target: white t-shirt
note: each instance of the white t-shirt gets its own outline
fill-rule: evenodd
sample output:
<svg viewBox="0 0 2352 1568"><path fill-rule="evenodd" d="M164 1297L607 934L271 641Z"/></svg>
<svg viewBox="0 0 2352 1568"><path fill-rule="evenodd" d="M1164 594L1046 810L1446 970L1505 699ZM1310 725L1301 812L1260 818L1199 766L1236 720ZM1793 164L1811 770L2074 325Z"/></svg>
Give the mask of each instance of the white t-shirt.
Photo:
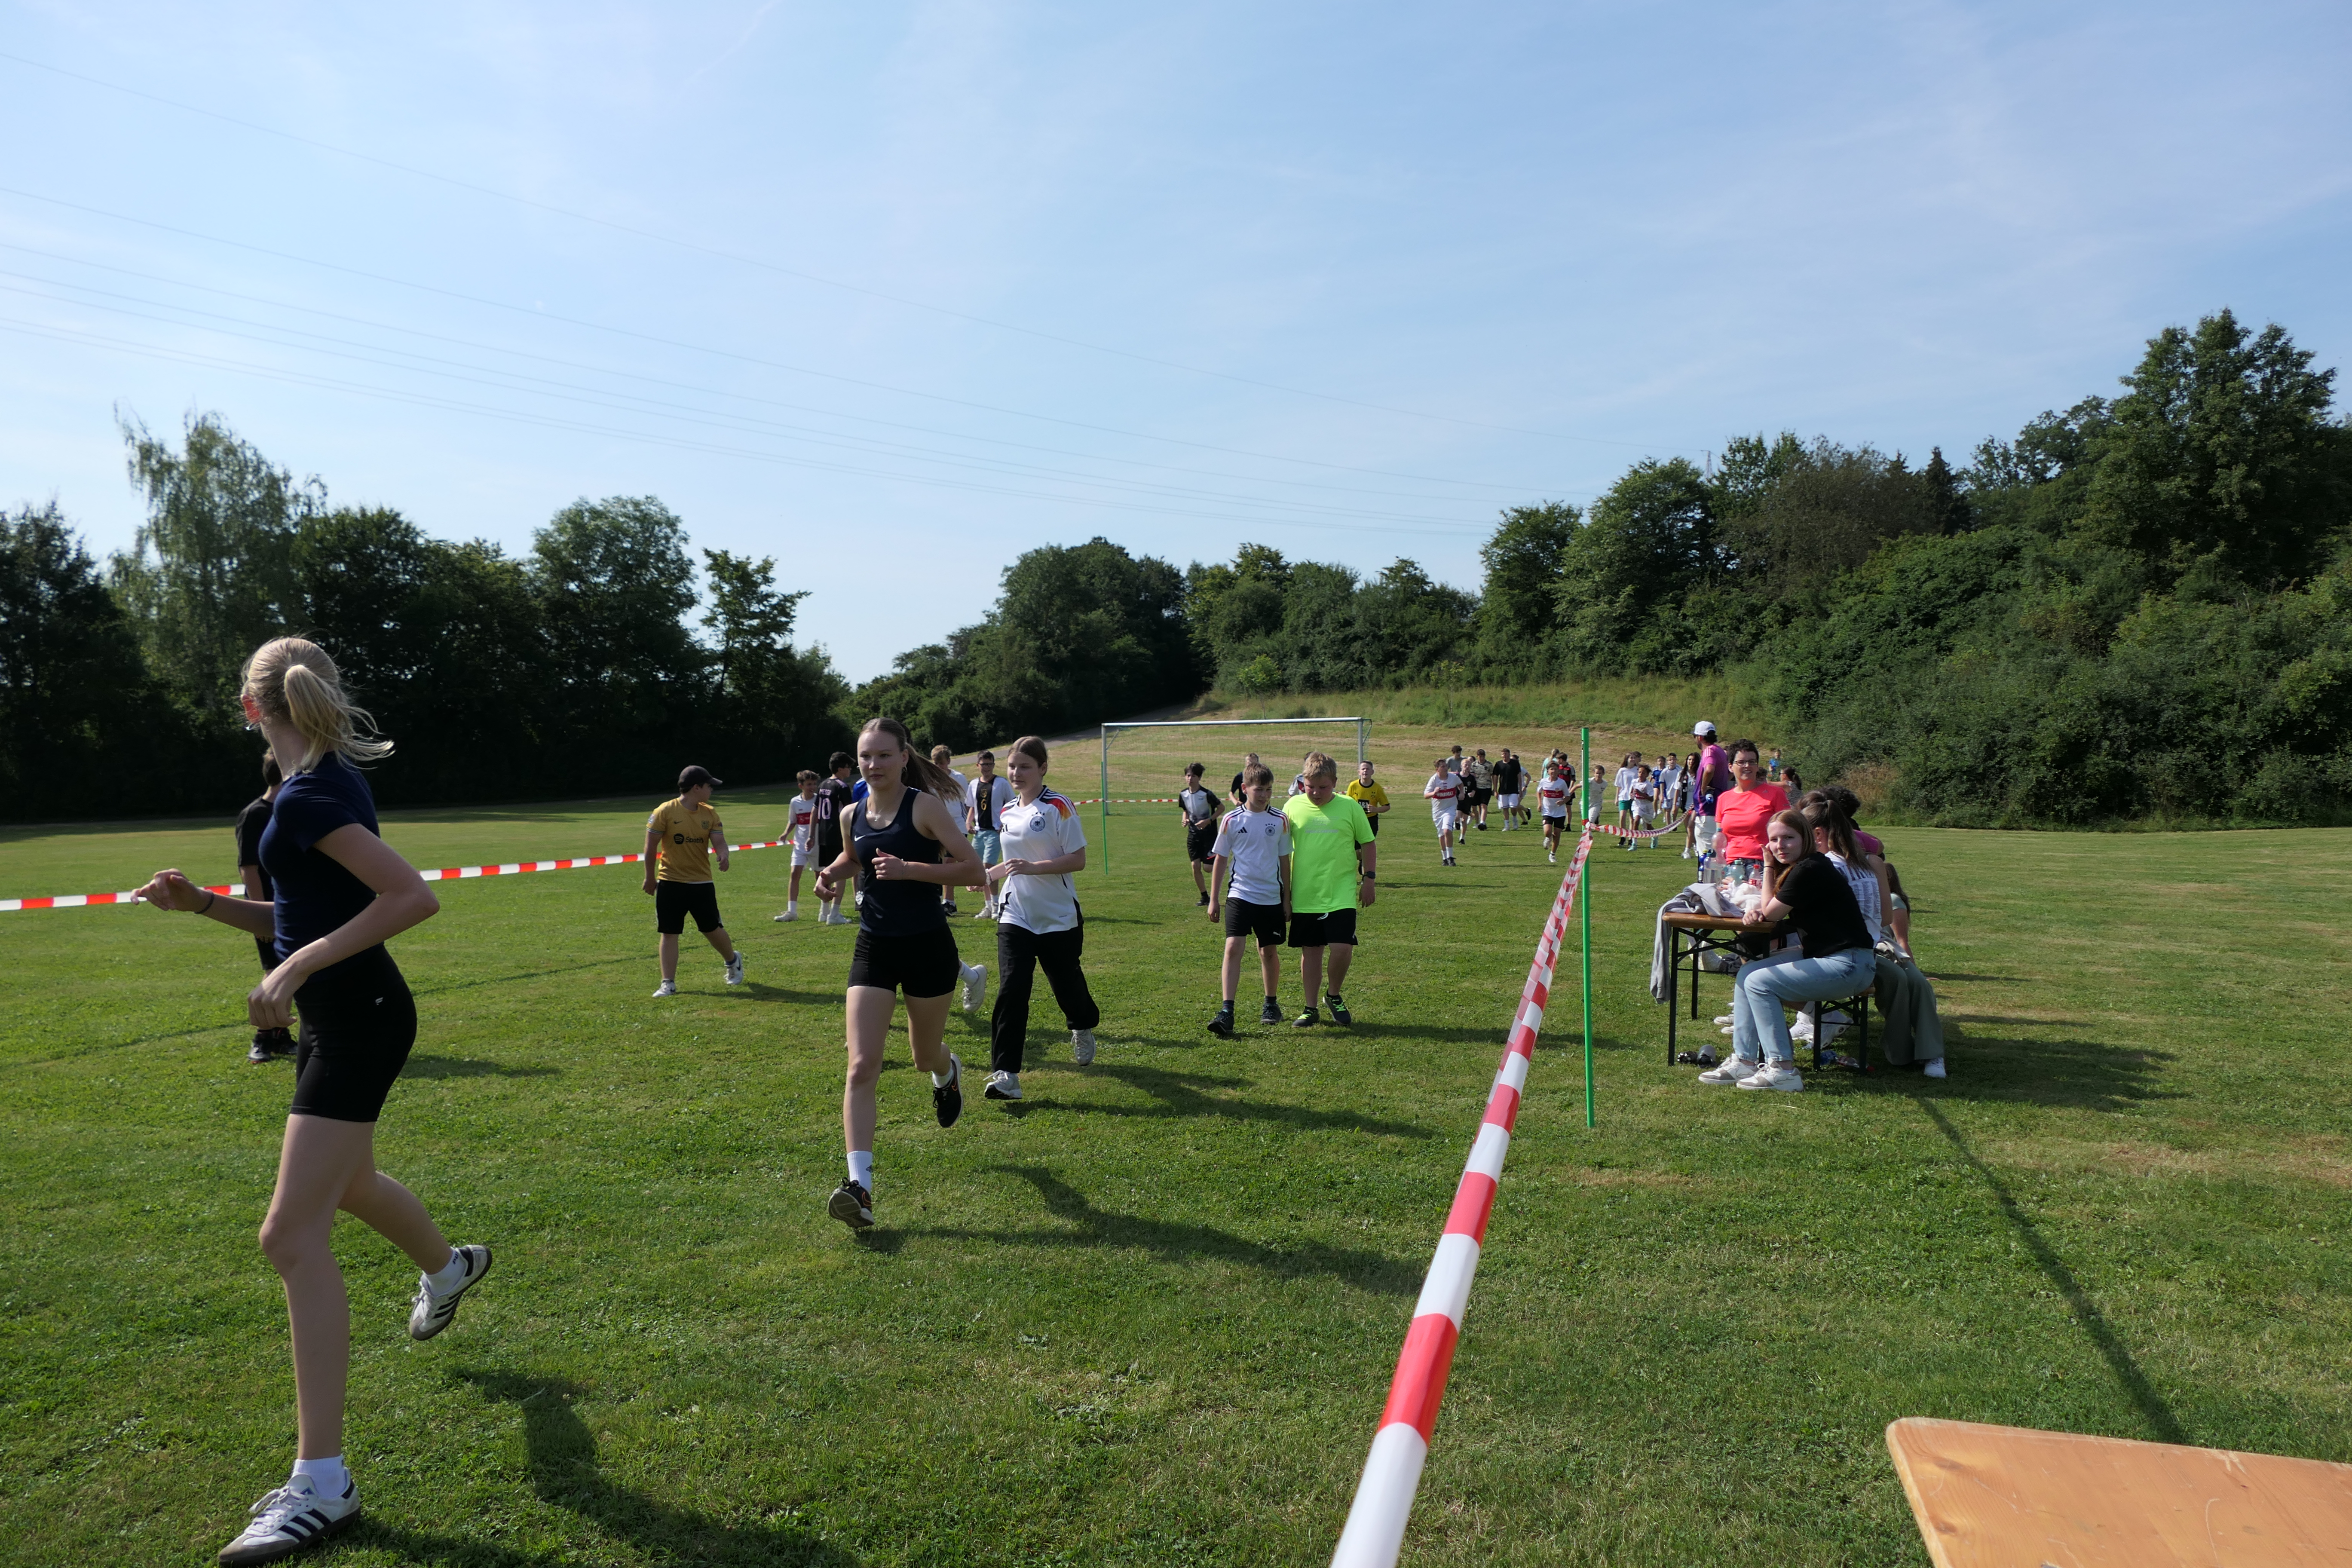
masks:
<svg viewBox="0 0 2352 1568"><path fill-rule="evenodd" d="M950 777L955 781L957 793L956 797L961 805L968 805L971 799L971 794L968 777L958 771L949 767L947 771Z"/></svg>
<svg viewBox="0 0 2352 1568"><path fill-rule="evenodd" d="M1565 819L1570 786L1568 780L1547 775L1541 782L1537 792L1540 799L1542 816Z"/></svg>
<svg viewBox="0 0 2352 1568"><path fill-rule="evenodd" d="M1046 860L1082 849L1087 843L1076 806L1049 787L1027 805L1015 799L1000 816L1001 847L1004 859ZM1073 877L1066 874L1006 876L999 884L1000 924L1013 924L1040 935L1076 928L1080 920Z"/></svg>
<svg viewBox="0 0 2352 1568"><path fill-rule="evenodd" d="M1630 768L1621 767L1614 775L1613 785L1615 796L1621 804L1631 802L1631 787L1635 778L1634 771Z"/></svg>
<svg viewBox="0 0 2352 1568"><path fill-rule="evenodd" d="M813 851L815 816L818 804L814 796L803 798L795 796L790 803L790 827L788 833L793 849L797 853L805 855Z"/></svg>
<svg viewBox="0 0 2352 1568"><path fill-rule="evenodd" d="M1852 862L1832 851L1827 857L1845 879L1860 907L1867 931L1874 944L1885 939L1881 920L1881 897L1877 876L1864 863Z"/></svg>
<svg viewBox="0 0 2352 1568"><path fill-rule="evenodd" d="M1637 818L1654 816L1658 795L1658 786L1655 778L1645 780L1637 777L1628 787Z"/></svg>
<svg viewBox="0 0 2352 1568"><path fill-rule="evenodd" d="M1225 814L1212 853L1228 860L1233 869L1226 896L1248 903L1279 906L1282 901L1280 861L1293 852L1288 817L1277 809L1256 814L1244 806Z"/></svg>
<svg viewBox="0 0 2352 1568"><path fill-rule="evenodd" d="M1433 816L1455 812L1462 786L1457 775L1446 769L1433 774L1424 788L1424 794L1429 798Z"/></svg>
<svg viewBox="0 0 2352 1568"><path fill-rule="evenodd" d="M1005 775L998 774L984 782L990 786L988 800L993 807L993 821L1002 831L1004 813L1016 797L1013 788ZM984 814L981 808L983 781L974 777L966 788L964 799L975 831L987 830L983 824Z"/></svg>

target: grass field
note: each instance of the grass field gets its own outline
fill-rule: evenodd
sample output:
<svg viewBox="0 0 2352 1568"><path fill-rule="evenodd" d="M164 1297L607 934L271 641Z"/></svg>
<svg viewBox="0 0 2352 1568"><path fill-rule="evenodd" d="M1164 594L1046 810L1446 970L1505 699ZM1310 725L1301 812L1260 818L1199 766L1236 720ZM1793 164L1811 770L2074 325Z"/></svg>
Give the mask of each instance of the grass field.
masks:
<svg viewBox="0 0 2352 1568"><path fill-rule="evenodd" d="M424 1034L381 1130L381 1153L460 1238L494 1243L499 1268L447 1335L416 1346L401 1331L414 1274L389 1247L348 1224L338 1235L355 1307L351 1456L371 1521L325 1557L339 1564L1318 1563L1329 1553L1556 879L1532 835L1475 835L1460 870L1440 875L1423 815L1402 804L1350 994L1357 1028L1207 1036L1215 952L1165 814L1123 813L1111 874L1083 879L1105 1047L1091 1069L1070 1067L1042 994L1025 1105L972 1104L943 1132L903 1055L884 1079L877 1234L857 1241L822 1212L839 1171L840 1007L849 932L777 924L782 857L745 854L719 886L751 980L730 992L707 949L689 952L679 998L655 1004L650 912L633 867L438 885L444 913L395 947L419 994ZM1405 1558L1410 1563L1925 1563L1880 1437L1888 1419L1927 1414L2352 1460L2352 1232L2341 1038L2352 943L2319 906L2352 871L2352 832L2040 837L1895 829L1887 837L1920 907L1916 936L1954 1027L1952 1079L1821 1077L1798 1097L1705 1090L1662 1064L1663 1016L1645 994L1652 911L1682 876L1668 854L1594 857L1600 1127L1583 1128L1572 991L1563 987L1532 1074ZM0 1211L12 1252L0 1310L0 1519L11 1563L206 1562L293 1450L280 1292L256 1247L289 1079L242 1063L250 947L222 928L134 908L0 914ZM0 834L0 894L122 889L164 862L226 878L226 823ZM633 848L646 802L401 815L386 837L424 865ZM772 830L775 798L720 797L738 837ZM982 1029L959 1015L950 1038L970 1064L985 1058ZM959 938L993 965L991 927L967 921Z"/></svg>

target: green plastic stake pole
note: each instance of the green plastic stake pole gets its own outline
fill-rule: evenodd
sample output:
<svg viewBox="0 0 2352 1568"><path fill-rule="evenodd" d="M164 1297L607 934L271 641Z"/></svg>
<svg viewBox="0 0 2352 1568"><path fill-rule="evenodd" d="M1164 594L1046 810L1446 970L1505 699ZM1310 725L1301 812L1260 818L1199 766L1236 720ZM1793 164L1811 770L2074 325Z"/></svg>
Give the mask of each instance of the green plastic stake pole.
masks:
<svg viewBox="0 0 2352 1568"><path fill-rule="evenodd" d="M1592 1000L1591 921L1591 863L1588 853L1581 877L1579 901L1580 931L1586 1122L1589 1130L1595 1126L1593 1056L1592 1051ZM1581 769L1589 789L1590 776L1590 728L1581 730ZM1590 840L1580 834L1580 843ZM1588 799L1587 807L1589 816L1591 804Z"/></svg>
<svg viewBox="0 0 2352 1568"><path fill-rule="evenodd" d="M1104 876L1108 877L1108 754L1109 735L1108 726L1102 730L1100 784L1099 794L1102 863Z"/></svg>

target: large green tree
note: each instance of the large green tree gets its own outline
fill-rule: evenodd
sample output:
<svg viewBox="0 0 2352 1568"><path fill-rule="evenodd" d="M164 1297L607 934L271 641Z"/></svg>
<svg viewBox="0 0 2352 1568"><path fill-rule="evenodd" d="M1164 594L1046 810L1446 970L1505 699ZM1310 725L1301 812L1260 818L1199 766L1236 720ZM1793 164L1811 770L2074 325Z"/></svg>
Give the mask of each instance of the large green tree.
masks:
<svg viewBox="0 0 2352 1568"><path fill-rule="evenodd" d="M91 558L52 502L0 514L0 814L14 816L63 815L89 810L93 800L116 805L120 795L107 759L125 767L157 720L135 626L109 591Z"/></svg>

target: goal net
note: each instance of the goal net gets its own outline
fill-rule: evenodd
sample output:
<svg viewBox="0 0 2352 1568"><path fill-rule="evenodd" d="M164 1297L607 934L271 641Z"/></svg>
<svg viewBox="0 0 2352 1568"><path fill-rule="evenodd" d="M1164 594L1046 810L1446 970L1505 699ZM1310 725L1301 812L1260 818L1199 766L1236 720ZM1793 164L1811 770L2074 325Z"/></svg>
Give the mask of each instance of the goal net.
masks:
<svg viewBox="0 0 2352 1568"><path fill-rule="evenodd" d="M1275 775L1274 800L1278 808L1307 752L1320 750L1339 762L1341 786L1354 776L1353 764L1366 758L1371 721L1359 716L1341 717L1106 723L1101 726L1101 753L1095 798L1083 808L1097 820L1100 866L1108 872L1110 828L1114 818L1154 818L1173 827L1175 799L1188 764L1197 762L1204 767L1203 785L1223 804L1228 802L1228 788L1246 752L1255 752ZM1181 847L1181 836L1171 831L1163 837Z"/></svg>

